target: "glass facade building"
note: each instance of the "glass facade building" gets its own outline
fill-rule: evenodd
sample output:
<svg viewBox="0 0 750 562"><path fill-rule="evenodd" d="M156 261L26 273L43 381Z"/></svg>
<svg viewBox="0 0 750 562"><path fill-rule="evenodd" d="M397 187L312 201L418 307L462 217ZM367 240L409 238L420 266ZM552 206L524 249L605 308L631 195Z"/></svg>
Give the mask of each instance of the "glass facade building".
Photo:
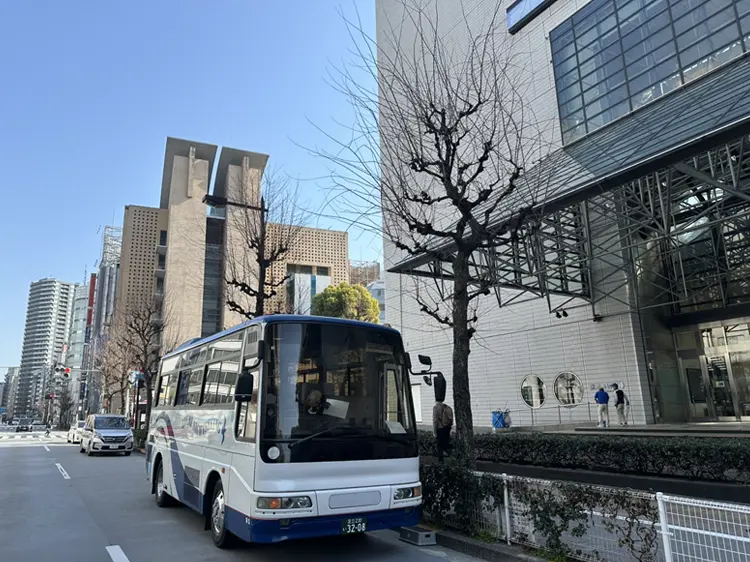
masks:
<svg viewBox="0 0 750 562"><path fill-rule="evenodd" d="M555 81L563 142L572 142L694 80L723 64L747 52L750 35L750 0L593 0L577 13L554 29L550 34Z"/></svg>

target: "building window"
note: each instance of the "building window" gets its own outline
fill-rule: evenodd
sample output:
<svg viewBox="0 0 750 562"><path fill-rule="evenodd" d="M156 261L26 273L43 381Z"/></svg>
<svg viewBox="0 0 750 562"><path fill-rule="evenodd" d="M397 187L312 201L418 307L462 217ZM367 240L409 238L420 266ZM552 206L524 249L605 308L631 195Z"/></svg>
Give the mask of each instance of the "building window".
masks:
<svg viewBox="0 0 750 562"><path fill-rule="evenodd" d="M529 375L522 380L521 387L521 393L524 401L530 408L539 408L544 404L546 397L546 386L542 379L535 375Z"/></svg>
<svg viewBox="0 0 750 562"><path fill-rule="evenodd" d="M167 232L166 230L162 230L160 231L159 244L161 246L166 246L167 244Z"/></svg>
<svg viewBox="0 0 750 562"><path fill-rule="evenodd" d="M329 269L328 267L317 266L319 267L316 267L316 274L318 275L325 276L330 276Z"/></svg>
<svg viewBox="0 0 750 562"><path fill-rule="evenodd" d="M729 0L594 0L550 33L550 38L563 144L574 141L699 77L745 52L750 36L750 4L746 1L733 3Z"/></svg>
<svg viewBox="0 0 750 562"><path fill-rule="evenodd" d="M162 269L161 270L165 269L166 261L166 256L162 254L158 254L158 269Z"/></svg>
<svg viewBox="0 0 750 562"><path fill-rule="evenodd" d="M508 29L511 34L515 33L525 26L544 10L555 2L555 0L517 0L508 7L506 12Z"/></svg>
<svg viewBox="0 0 750 562"><path fill-rule="evenodd" d="M554 393L559 403L567 407L573 407L582 402L584 391L583 385L577 375L571 372L562 372L556 378L554 384Z"/></svg>

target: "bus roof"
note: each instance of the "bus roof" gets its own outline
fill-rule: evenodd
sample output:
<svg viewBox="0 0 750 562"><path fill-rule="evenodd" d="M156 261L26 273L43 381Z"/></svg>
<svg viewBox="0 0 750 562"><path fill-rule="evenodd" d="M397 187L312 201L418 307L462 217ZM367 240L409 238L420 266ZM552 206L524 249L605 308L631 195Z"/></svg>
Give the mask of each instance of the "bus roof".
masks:
<svg viewBox="0 0 750 562"><path fill-rule="evenodd" d="M259 317L249 320L231 328L204 338L194 338L185 342L170 352L164 355L162 359L211 342L241 330L249 326L262 323L316 323L347 326L382 330L398 334L397 330L383 325L353 320L329 317L306 315L274 314Z"/></svg>

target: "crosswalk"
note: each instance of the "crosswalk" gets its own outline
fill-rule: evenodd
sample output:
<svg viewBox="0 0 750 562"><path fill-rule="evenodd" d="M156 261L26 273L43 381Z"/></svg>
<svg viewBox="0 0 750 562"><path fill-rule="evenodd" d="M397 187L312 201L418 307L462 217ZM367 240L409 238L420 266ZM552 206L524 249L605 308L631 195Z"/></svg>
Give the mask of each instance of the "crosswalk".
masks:
<svg viewBox="0 0 750 562"><path fill-rule="evenodd" d="M37 445L67 443L67 432L61 431L52 431L47 438L43 433L19 433L14 433L8 432L0 433L0 445L11 445L13 444L24 445L38 444Z"/></svg>

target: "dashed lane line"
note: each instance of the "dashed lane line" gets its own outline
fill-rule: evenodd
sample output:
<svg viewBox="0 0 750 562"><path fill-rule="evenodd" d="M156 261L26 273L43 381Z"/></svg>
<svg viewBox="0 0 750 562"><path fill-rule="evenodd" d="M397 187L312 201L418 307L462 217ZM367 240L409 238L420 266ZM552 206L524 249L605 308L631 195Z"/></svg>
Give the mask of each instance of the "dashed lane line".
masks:
<svg viewBox="0 0 750 562"><path fill-rule="evenodd" d="M44 445L44 449L48 452L50 452L50 450L48 446L46 445Z"/></svg>
<svg viewBox="0 0 750 562"><path fill-rule="evenodd" d="M129 562L129 560L119 545L113 545L105 547L108 553L113 562Z"/></svg>
<svg viewBox="0 0 750 562"><path fill-rule="evenodd" d="M68 474L64 468L60 463L56 463L56 466L62 475L64 479L69 480L70 478L69 474Z"/></svg>

